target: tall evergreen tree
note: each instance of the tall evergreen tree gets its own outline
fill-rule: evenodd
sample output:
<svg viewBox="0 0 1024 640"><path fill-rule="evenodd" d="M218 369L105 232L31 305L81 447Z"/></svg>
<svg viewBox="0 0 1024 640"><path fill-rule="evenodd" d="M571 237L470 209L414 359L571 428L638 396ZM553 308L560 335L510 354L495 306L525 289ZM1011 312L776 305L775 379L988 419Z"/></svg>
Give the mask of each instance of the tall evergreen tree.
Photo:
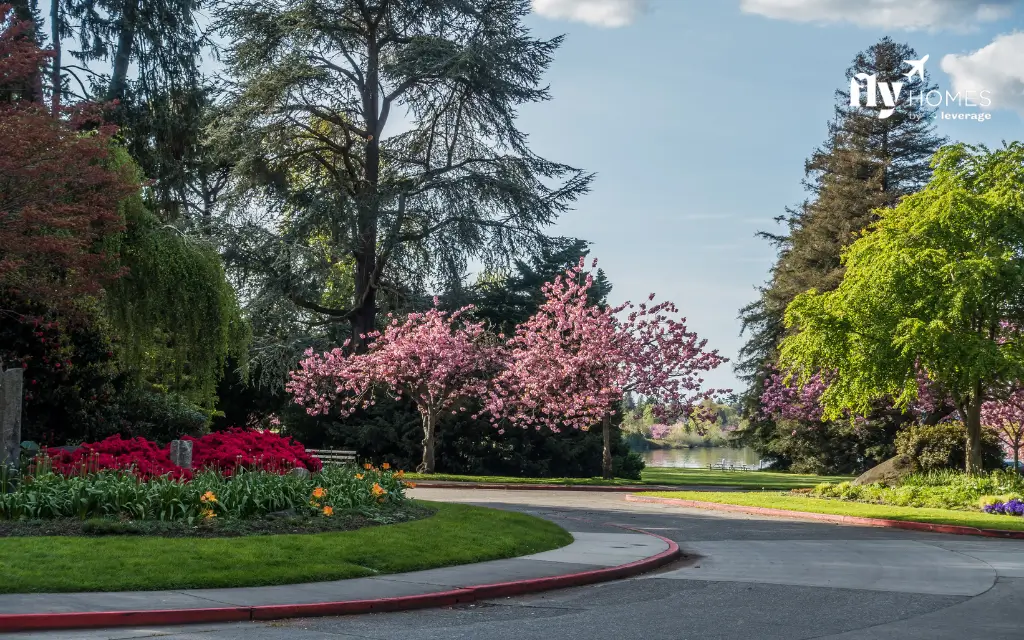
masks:
<svg viewBox="0 0 1024 640"><path fill-rule="evenodd" d="M231 92L227 119L217 133L225 148L238 149L228 252L236 272L257 298L262 291L289 302L311 325L349 325L355 348L363 346L363 335L373 330L382 295L405 288L421 289L429 282L451 290L473 258L498 266L543 241L543 229L588 188L590 176L576 169L540 158L529 150L526 135L516 127L518 105L548 99L540 80L562 39L533 39L522 22L531 9L527 0L285 0L269 3L253 0L233 0L221 15L224 33L234 43L227 55ZM332 295L340 270L350 274L351 296Z"/></svg>
<svg viewBox="0 0 1024 640"><path fill-rule="evenodd" d="M904 61L918 58L913 48L885 38L857 55L846 72L847 85L835 92L837 101L825 144L814 152L805 164L807 199L775 220L787 224L784 234L760 233L778 248L778 260L772 268L769 281L759 289L759 298L739 312L748 340L740 352L737 370L749 385L743 397L744 414L751 423L746 433L749 442L765 450L765 443L775 437L776 425L759 414L761 389L777 357L777 346L785 334L783 315L788 304L799 294L810 289L833 290L842 279L841 254L876 217L875 209L892 207L904 196L919 190L930 177L930 158L945 140L934 133L934 110L919 98L934 88L927 75L908 80ZM905 82L901 98L891 116L881 119L878 106L851 105L849 86L858 74L874 75L879 83Z"/></svg>

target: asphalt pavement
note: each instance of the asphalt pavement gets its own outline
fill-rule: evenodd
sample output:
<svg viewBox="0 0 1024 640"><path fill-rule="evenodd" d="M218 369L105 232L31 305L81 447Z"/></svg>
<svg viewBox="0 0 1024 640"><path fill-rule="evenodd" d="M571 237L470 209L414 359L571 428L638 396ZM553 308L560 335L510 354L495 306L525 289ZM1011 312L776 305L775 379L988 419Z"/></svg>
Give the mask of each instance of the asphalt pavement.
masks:
<svg viewBox="0 0 1024 640"><path fill-rule="evenodd" d="M470 639L519 640L735 639L922 640L1024 640L1024 542L817 523L629 502L619 493L416 489L414 497L485 505L523 511L550 519L575 532L607 533L610 525L623 525L655 533L676 541L688 557L651 574L614 582L438 609L339 617L143 629L122 629L13 634L3 637L78 640L165 638L172 640L325 640L333 638L453 640Z"/></svg>

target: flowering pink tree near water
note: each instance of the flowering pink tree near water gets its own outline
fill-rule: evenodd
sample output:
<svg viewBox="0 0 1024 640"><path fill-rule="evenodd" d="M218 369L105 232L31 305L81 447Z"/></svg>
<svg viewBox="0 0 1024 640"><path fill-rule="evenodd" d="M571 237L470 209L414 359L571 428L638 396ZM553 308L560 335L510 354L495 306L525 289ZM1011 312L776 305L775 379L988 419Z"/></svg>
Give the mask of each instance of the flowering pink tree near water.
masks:
<svg viewBox="0 0 1024 640"><path fill-rule="evenodd" d="M466 410L459 404L462 399L484 396L487 378L495 373L495 366L501 359L495 355L496 347L486 345L484 325L466 320L464 316L473 307L465 307L451 313L440 311L436 307L426 312L409 314L404 321L393 319L383 332L370 333L365 337L373 340L364 354L346 354L349 343L324 354L307 353L298 370L292 372L287 388L294 396L296 403L304 405L310 415L326 414L334 407L339 406L343 415L351 415L358 407L366 408L374 404L374 393L382 389L396 399L408 398L415 403L421 416L424 437L422 461L417 470L424 473L433 473L438 419L444 411Z"/></svg>
<svg viewBox="0 0 1024 640"><path fill-rule="evenodd" d="M819 398L828 385L820 373L816 373L802 387L788 385L785 373L775 372L766 378L760 399L761 409L764 415L782 419L815 422L821 421L824 412Z"/></svg>
<svg viewBox="0 0 1024 640"><path fill-rule="evenodd" d="M519 427L547 428L556 433L563 428L588 429L601 422L604 439L602 471L605 478L612 477L611 438L611 419L624 394L633 392L673 409L676 414L688 414L698 402L726 390L704 389L700 373L714 369L726 360L715 351L705 351L706 342L685 327L685 319L674 319L678 309L670 302L635 307L629 303L610 309L589 304L587 294L594 281L582 259L578 265L544 286L545 302L534 316L518 327L508 346L507 367L496 379L486 405L495 425L506 421Z"/></svg>
<svg viewBox="0 0 1024 640"><path fill-rule="evenodd" d="M982 425L996 433L1007 453L1012 456L1014 463L1014 469L1018 470L1021 451L1024 446L1024 388L1017 386L1004 399L988 401L982 405L981 414Z"/></svg>

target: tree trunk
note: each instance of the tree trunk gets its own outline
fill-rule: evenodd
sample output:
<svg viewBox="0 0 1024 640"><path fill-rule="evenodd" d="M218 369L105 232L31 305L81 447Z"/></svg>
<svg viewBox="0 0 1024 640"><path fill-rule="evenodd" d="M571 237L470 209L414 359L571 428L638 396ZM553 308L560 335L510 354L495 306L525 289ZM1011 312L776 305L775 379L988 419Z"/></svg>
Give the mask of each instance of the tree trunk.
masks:
<svg viewBox="0 0 1024 640"><path fill-rule="evenodd" d="M1013 454L1013 467L1015 473L1020 473L1019 466L1019 447L1020 447L1019 443L1015 443Z"/></svg>
<svg viewBox="0 0 1024 640"><path fill-rule="evenodd" d="M53 55L51 62L51 110L54 118L58 117L59 114L62 84L61 79L61 50L60 27L60 6L61 0L51 0L51 35Z"/></svg>
<svg viewBox="0 0 1024 640"><path fill-rule="evenodd" d="M975 395L969 402L965 409L965 425L967 430L965 470L969 474L976 474L982 472L981 427L981 399L979 395Z"/></svg>
<svg viewBox="0 0 1024 640"><path fill-rule="evenodd" d="M363 242L364 248L362 253L356 257L355 274L355 299L357 304L351 319L353 353L364 353L367 346L367 341L360 337L375 330L376 302L377 288L373 280L376 263L376 224L373 224L372 235L369 231L366 235L372 237Z"/></svg>
<svg viewBox="0 0 1024 640"><path fill-rule="evenodd" d="M353 350L357 353L365 352L366 342L361 336L375 330L376 298L378 286L377 271L384 265L378 265L377 255L378 247L379 182L380 154L378 131L380 100L379 77L379 54L375 34L371 31L368 36L366 81L362 93L362 108L368 135L364 148L364 183L361 189L358 218L359 249L355 257L355 295L356 307L351 320Z"/></svg>
<svg viewBox="0 0 1024 640"><path fill-rule="evenodd" d="M106 97L107 101L123 98L127 82L127 75L133 51L134 38L136 29L137 3L130 0L125 5L124 10L120 18L119 25L118 39L114 57L110 83L108 87Z"/></svg>
<svg viewBox="0 0 1024 640"><path fill-rule="evenodd" d="M417 473L433 474L435 469L435 447L436 435L435 430L436 424L436 418L431 412L423 415L423 428L424 432L422 461L417 468Z"/></svg>
<svg viewBox="0 0 1024 640"><path fill-rule="evenodd" d="M605 479L613 479L613 471L611 447L611 417L606 415L603 420L603 446L602 469L602 477Z"/></svg>

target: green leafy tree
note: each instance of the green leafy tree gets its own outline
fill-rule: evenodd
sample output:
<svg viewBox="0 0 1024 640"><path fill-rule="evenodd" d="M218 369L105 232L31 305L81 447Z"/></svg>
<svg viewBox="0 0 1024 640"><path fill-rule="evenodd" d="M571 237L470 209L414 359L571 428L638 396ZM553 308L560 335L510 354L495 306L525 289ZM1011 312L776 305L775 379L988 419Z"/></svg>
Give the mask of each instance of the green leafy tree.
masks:
<svg viewBox="0 0 1024 640"><path fill-rule="evenodd" d="M126 230L115 240L123 275L106 288L107 315L117 336L118 353L125 371L140 380L174 392L208 411L213 411L217 399L216 390L230 358L243 368L249 339L249 326L243 317L233 288L228 280L218 251L202 237L184 235L175 228L162 223L146 207L139 192L121 203ZM117 150L121 163L131 163L125 150Z"/></svg>
<svg viewBox="0 0 1024 640"><path fill-rule="evenodd" d="M1024 370L1024 347L1018 329L1024 326L1024 145L1014 142L996 151L958 144L941 149L933 161L934 177L921 192L905 197L895 208L876 211L880 219L844 252L845 275L837 289L826 292L812 290L798 296L786 310L786 323L794 332L781 343L781 363L799 373L801 381L808 381L815 370L833 370L836 376L822 396L827 418L839 419L847 410L862 414L870 411L874 402L893 398L897 407L906 408L918 397L917 373L920 369L947 391L967 426L967 470L981 470L981 407L1000 383L1020 378Z"/></svg>
<svg viewBox="0 0 1024 640"><path fill-rule="evenodd" d="M422 290L430 282L451 289L473 258L497 265L540 245L544 228L586 191L591 176L533 154L515 120L518 106L549 99L541 78L562 39L533 39L522 22L530 9L526 0L440 0L428 2L344 0L290 0L270 4L253 0L233 0L219 14L224 35L233 43L226 55L230 87L227 114L215 133L223 148L236 151L231 220L225 242L234 272L260 297L260 291L294 306L306 326L349 324L355 348L364 346L363 335L373 331L381 298L395 292ZM347 299L325 294L340 265L351 272L353 292Z"/></svg>

